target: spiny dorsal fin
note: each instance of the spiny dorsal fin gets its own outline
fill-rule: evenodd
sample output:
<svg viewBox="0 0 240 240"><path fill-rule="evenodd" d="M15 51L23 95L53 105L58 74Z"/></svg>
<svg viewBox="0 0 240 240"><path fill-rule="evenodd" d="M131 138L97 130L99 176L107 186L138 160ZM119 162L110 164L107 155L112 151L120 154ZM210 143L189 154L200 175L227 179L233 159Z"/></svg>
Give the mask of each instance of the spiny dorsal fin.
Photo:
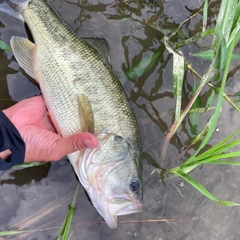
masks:
<svg viewBox="0 0 240 240"><path fill-rule="evenodd" d="M28 75L35 79L36 79L35 68L34 70L35 55L35 51L36 47L34 43L33 43L27 39L22 37L17 37L15 36L11 38L10 43L11 46L15 57L18 63L25 71Z"/></svg>

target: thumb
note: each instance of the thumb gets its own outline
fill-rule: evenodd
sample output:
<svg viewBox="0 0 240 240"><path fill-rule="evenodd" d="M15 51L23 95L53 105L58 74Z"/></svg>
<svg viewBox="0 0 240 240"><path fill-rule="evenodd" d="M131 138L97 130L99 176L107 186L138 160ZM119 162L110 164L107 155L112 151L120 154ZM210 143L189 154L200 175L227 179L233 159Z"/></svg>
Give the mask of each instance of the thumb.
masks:
<svg viewBox="0 0 240 240"><path fill-rule="evenodd" d="M58 160L66 155L67 155L73 152L81 150L87 148L97 148L98 146L98 141L96 137L92 134L87 132L81 132L83 133L75 134L66 138L62 138L57 141L54 146L56 151L52 151L56 153L56 156L54 156L54 159Z"/></svg>

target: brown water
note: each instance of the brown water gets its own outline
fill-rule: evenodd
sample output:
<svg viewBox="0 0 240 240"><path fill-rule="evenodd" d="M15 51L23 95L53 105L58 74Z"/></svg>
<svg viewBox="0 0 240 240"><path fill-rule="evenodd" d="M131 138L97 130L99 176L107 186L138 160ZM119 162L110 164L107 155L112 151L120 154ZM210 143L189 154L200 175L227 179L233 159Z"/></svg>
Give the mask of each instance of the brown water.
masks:
<svg viewBox="0 0 240 240"><path fill-rule="evenodd" d="M158 62L145 72L145 70L151 56L158 51L163 51L162 38L162 33L169 35L177 29L178 25L202 7L203 0L195 1L178 0L160 1L114 1L110 0L100 1L71 0L67 1L57 0L51 2L62 17L79 36L86 36L105 37L109 44L112 66L130 97L140 128L143 145L143 173L144 195L144 209L142 213L119 217L120 224L117 230L112 230L105 224L99 224L103 220L92 206L82 187L78 198L71 231L71 240L99 239L104 240L140 239L145 240L185 240L220 239L235 240L240 239L239 225L240 219L239 207L225 207L209 201L194 189L179 178L165 178L165 186L160 182L157 174L150 175L152 170L158 166L165 132L169 129L173 121L172 111L174 107L172 84L172 57L166 50L161 54ZM59 227L63 222L74 193L77 184L77 180L67 158L57 162L38 167L0 172L1 179L0 204L0 231L20 229L27 230ZM19 101L39 93L38 86L20 69L11 53L0 51L0 99ZM210 191L220 199L239 202L240 168L227 166L203 166L190 174L203 184ZM221 116L218 125L219 131L214 134L210 144L216 144L219 140L228 136L239 128L238 114L230 107L228 103L224 102ZM193 134L187 118L181 126L171 141L166 159L167 165L176 166L179 162L173 161L181 151L189 142ZM0 38L8 44L12 35L27 36L23 23L19 20L0 11ZM182 50L186 58L200 74L204 74L210 62L191 57L189 54L202 50L211 45L211 38L207 38L185 46ZM202 11L184 25L177 39L182 39L190 37L201 31L202 23ZM6 237L4 239L48 240L56 238L59 228L46 231L39 231L31 234ZM239 76L239 62L233 62L227 85L226 92L230 94L240 91ZM186 70L185 75L183 105L189 99L194 81L199 81ZM209 28L214 26L214 15L218 13L219 1L213 1L210 6ZM209 118L209 114L202 114L200 120L202 128ZM206 87L202 96L202 105L210 92ZM10 106L13 102L1 102L0 107L3 109ZM134 72L127 78L125 74L130 68L134 68ZM184 159L194 152L195 146L186 155ZM156 222L148 222L148 220L163 220Z"/></svg>

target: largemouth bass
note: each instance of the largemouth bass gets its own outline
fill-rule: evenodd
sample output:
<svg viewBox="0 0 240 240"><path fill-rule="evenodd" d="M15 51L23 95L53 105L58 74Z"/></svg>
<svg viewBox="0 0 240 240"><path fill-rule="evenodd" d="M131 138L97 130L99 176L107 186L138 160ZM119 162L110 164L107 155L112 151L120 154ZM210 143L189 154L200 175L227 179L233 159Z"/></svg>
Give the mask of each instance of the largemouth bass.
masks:
<svg viewBox="0 0 240 240"><path fill-rule="evenodd" d="M68 157L81 183L86 190L94 206L109 226L113 229L117 227L117 216L138 212L142 210L141 156L141 144L137 122L128 99L119 81L114 74L103 50L98 50L96 46L104 46L103 40L87 40L76 36L62 22L45 0L23 0L8 4L20 13L21 13L33 36L34 43L23 37L12 37L10 42L15 56L19 64L32 78L36 79L39 84L47 107L57 131L64 137L84 131L93 132L99 141L99 147L95 149L88 149L72 153Z"/></svg>

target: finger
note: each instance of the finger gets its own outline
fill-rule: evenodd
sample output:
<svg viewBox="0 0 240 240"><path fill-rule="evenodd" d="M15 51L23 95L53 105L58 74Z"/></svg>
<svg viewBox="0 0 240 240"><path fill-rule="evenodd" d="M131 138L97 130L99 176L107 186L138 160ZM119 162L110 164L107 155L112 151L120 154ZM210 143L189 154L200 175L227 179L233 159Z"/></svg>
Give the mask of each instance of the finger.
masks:
<svg viewBox="0 0 240 240"><path fill-rule="evenodd" d="M1 152L0 153L0 158L4 159L5 160L10 156L12 152L8 149L6 150L5 150Z"/></svg>
<svg viewBox="0 0 240 240"><path fill-rule="evenodd" d="M54 159L52 160L58 160L60 159L66 155L76 151L81 150L87 148L94 148L98 147L98 141L96 137L90 133L86 132L81 132L83 133L76 134L66 138L62 138L57 141L54 146L52 150L52 151L54 155L52 158Z"/></svg>

